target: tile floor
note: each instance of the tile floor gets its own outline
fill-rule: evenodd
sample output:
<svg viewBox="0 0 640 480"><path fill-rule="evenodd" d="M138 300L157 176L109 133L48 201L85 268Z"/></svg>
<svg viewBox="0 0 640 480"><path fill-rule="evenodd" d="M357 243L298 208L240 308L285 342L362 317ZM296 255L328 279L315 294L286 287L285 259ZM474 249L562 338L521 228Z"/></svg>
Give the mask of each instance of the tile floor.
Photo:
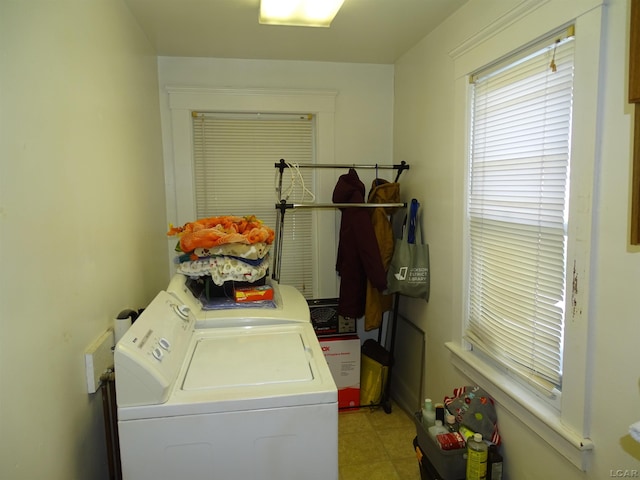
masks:
<svg viewBox="0 0 640 480"><path fill-rule="evenodd" d="M339 411L339 480L420 480L420 472L413 444L416 433L415 425L411 416L397 405L392 403L391 413L387 414L381 407L373 408L362 408L356 411Z"/></svg>

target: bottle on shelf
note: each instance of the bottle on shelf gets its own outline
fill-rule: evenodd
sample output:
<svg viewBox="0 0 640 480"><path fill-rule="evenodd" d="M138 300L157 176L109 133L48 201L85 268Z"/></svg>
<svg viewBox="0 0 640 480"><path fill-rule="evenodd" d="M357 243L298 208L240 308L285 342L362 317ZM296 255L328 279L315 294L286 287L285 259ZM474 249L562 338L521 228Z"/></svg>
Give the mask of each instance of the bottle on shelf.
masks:
<svg viewBox="0 0 640 480"><path fill-rule="evenodd" d="M445 423L445 407L443 403L436 403L435 406L435 419L441 421L444 426Z"/></svg>
<svg viewBox="0 0 640 480"><path fill-rule="evenodd" d="M422 410L422 421L424 428L428 430L432 426L435 424L435 412L431 398L425 398Z"/></svg>
<svg viewBox="0 0 640 480"><path fill-rule="evenodd" d="M450 432L457 432L458 430L458 426L456 420L455 415L448 413L445 416L446 423L445 425Z"/></svg>
<svg viewBox="0 0 640 480"><path fill-rule="evenodd" d="M437 435L445 433L450 433L448 429L444 426L440 420L435 420L435 422L433 426L429 427L428 432L430 437L437 443Z"/></svg>
<svg viewBox="0 0 640 480"><path fill-rule="evenodd" d="M466 476L466 480L485 480L487 473L488 445L483 440L481 433L475 433L474 436L467 440L467 455Z"/></svg>
<svg viewBox="0 0 640 480"><path fill-rule="evenodd" d="M465 439L465 441L468 441L475 433L467 427L463 425L460 425L458 429L459 433L462 434Z"/></svg>
<svg viewBox="0 0 640 480"><path fill-rule="evenodd" d="M488 454L487 473L486 480L502 480L503 463L503 459L498 450L497 446L492 443L489 447Z"/></svg>

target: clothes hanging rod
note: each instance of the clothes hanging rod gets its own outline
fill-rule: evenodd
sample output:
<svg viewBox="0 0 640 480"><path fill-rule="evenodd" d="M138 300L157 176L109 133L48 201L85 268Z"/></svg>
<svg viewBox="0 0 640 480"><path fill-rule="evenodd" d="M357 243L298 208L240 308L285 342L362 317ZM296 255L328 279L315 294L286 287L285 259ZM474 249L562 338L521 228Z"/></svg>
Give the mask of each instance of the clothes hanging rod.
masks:
<svg viewBox="0 0 640 480"><path fill-rule="evenodd" d="M326 164L304 163L295 164L296 167L301 168L350 168L373 169L384 169L403 170L407 170L411 167L404 161L399 164L388 165L380 164ZM274 164L274 167L282 169L289 168L289 164L282 158L279 162Z"/></svg>
<svg viewBox="0 0 640 480"><path fill-rule="evenodd" d="M304 203L300 204L290 203L284 203L284 201L279 204L275 204L275 208L281 210L303 208L406 208L408 203L330 203L322 204Z"/></svg>

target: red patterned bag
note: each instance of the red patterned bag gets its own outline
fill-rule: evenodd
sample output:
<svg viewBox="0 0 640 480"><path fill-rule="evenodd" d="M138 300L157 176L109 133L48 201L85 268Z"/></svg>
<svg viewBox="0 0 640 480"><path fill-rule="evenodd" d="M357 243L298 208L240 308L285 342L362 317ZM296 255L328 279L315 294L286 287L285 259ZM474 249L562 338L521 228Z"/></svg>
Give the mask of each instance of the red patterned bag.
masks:
<svg viewBox="0 0 640 480"><path fill-rule="evenodd" d="M451 414L455 415L458 423L468 428L474 432L481 433L483 438L499 445L501 440L498 430L497 419L497 415L495 410L494 401L484 390L477 386L465 386L454 389L453 397L445 397L444 402L447 409Z"/></svg>

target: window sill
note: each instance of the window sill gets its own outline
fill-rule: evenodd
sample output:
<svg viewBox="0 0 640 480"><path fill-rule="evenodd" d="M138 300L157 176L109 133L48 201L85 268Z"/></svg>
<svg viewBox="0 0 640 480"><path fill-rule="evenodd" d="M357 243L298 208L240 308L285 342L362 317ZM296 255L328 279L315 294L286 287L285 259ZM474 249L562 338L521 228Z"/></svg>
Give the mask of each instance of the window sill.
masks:
<svg viewBox="0 0 640 480"><path fill-rule="evenodd" d="M528 390L514 382L508 375L494 368L489 364L454 342L448 342L444 344L452 352L452 364L466 376L490 394L499 405L507 410L526 425L552 447L582 471L586 471L590 457L590 453L594 446L591 440L583 437L567 426L563 424L560 415L554 410L543 404L539 398Z"/></svg>

